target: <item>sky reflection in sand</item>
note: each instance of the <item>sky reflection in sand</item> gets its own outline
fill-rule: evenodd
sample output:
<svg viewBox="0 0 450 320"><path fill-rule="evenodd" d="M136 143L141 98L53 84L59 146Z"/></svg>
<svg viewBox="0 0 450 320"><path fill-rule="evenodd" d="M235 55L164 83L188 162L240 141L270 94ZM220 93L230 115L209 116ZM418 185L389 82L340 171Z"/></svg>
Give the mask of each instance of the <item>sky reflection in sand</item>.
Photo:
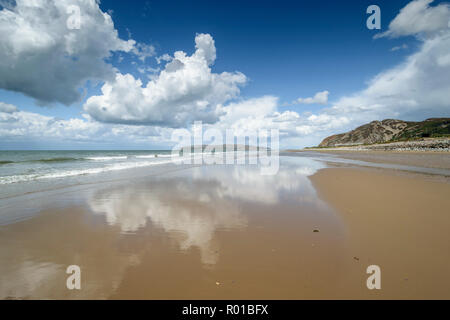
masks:
<svg viewBox="0 0 450 320"><path fill-rule="evenodd" d="M302 158L309 166L300 166L288 161L279 173L273 176L262 176L258 168L246 166L236 166L231 169L224 167L215 167L214 176L204 174L210 167L198 167L173 177L163 177L137 185L117 187L98 191L88 202L92 211L97 214L104 214L108 224L119 226L122 232L129 233L135 232L144 227L149 223L164 230L177 241L181 250L186 250L193 246L200 248L202 262L206 264L213 264L217 262L217 246L214 242L214 234L217 229L241 229L246 227L248 222L246 217L240 210L239 201L244 201L272 205L280 201L282 193L296 194L298 202L309 202L319 206L323 204L316 197L315 191L307 177L315 172L322 165Z"/></svg>
<svg viewBox="0 0 450 320"><path fill-rule="evenodd" d="M0 235L0 298L7 298L170 298L213 297L215 278L232 278L240 282L239 295L254 291L255 282L264 277L266 283L273 281L281 282L286 293L295 292L296 278L308 279L308 270L317 272L324 283L337 276L325 269L321 271L314 264L314 260L337 262L337 253L342 247L342 227L339 220L318 197L308 177L322 167L321 163L309 159L282 157L280 170L276 176L262 176L257 166L199 166L106 185L93 186L76 194L64 193L62 200L56 195L47 197L54 202L70 199L66 207L58 207L35 214L32 218L4 226ZM65 288L65 268L72 264L80 265L83 276L81 291L70 291ZM262 282L257 292L268 295L277 293ZM324 232L313 238L311 230L319 226ZM297 269L304 269L305 273L297 273Z"/></svg>

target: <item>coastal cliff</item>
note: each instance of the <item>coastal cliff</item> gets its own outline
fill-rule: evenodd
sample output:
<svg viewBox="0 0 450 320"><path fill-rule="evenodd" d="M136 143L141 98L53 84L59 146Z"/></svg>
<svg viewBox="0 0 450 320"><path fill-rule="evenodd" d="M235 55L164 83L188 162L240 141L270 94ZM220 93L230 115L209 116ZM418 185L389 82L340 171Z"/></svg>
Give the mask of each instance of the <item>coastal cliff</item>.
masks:
<svg viewBox="0 0 450 320"><path fill-rule="evenodd" d="M320 143L319 147L335 147L382 144L387 143L397 142L399 146L407 142L410 144L415 140L415 143L424 144L428 147L433 148L448 148L448 144L450 139L450 118L433 118L418 122L407 121L392 119L388 119L381 121L373 121L348 132L327 137ZM435 142L438 145L434 146Z"/></svg>

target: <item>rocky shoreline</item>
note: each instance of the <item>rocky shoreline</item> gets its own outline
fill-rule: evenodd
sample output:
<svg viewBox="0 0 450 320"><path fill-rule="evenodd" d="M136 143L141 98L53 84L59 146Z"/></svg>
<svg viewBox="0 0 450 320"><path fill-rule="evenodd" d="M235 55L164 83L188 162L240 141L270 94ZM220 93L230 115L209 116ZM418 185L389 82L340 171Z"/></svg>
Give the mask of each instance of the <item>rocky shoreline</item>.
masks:
<svg viewBox="0 0 450 320"><path fill-rule="evenodd" d="M370 151L420 151L443 152L450 152L450 138L432 138L428 139L424 139L407 141L400 141L396 142L365 145L345 146L333 147L308 148L308 150L327 150Z"/></svg>

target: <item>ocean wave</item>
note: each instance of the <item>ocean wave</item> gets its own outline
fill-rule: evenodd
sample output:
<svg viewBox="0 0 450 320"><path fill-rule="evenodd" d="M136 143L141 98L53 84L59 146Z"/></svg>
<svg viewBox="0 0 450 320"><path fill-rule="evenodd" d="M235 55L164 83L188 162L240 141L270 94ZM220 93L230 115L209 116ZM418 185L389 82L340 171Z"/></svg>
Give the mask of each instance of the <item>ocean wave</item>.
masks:
<svg viewBox="0 0 450 320"><path fill-rule="evenodd" d="M171 157L171 154L152 154L148 155L136 155L116 156L109 156L89 157L84 158L88 160L99 161L104 161L121 160L125 160L130 159L128 160L137 159L145 159L162 158L166 158Z"/></svg>
<svg viewBox="0 0 450 320"><path fill-rule="evenodd" d="M0 165L7 164L13 164L34 163L53 163L66 162L81 161L85 160L83 158L79 158L61 157L57 157L55 158L46 158L40 159L22 160L16 161L8 160L4 160L0 161Z"/></svg>
<svg viewBox="0 0 450 320"><path fill-rule="evenodd" d="M55 166L54 171L41 173L43 170L31 168L27 170L27 173L12 175L0 176L0 185L33 181L39 180L63 178L83 175L96 174L113 171L137 168L156 165L183 162L187 159L205 159L219 157L218 159L227 153L209 154L202 153L198 154L193 153L186 157L169 154L138 155L133 158L126 156L107 156L76 158L55 158L25 161L19 162L55 162L78 161L89 160L100 161L98 166L89 168L63 169L58 170ZM111 162L106 162L113 160L128 160L129 161ZM239 156L239 151L235 154ZM149 159L147 161L143 159Z"/></svg>
<svg viewBox="0 0 450 320"><path fill-rule="evenodd" d="M58 157L54 158L51 158L34 160L24 161L25 162L39 162L46 163L61 162L65 162L80 161L84 160L83 158L79 158L63 157Z"/></svg>
<svg viewBox="0 0 450 320"><path fill-rule="evenodd" d="M51 172L43 174L27 174L6 176L0 177L0 185L7 184L25 182L48 179L63 178L83 175L96 174L113 171L137 168L149 166L173 163L179 161L176 159L169 159L171 160L155 161L150 161L117 163L103 167L90 168L60 171Z"/></svg>
<svg viewBox="0 0 450 320"><path fill-rule="evenodd" d="M118 160L124 160L128 158L128 156L101 156L97 157L89 157L83 158L87 160L99 161L103 161Z"/></svg>
<svg viewBox="0 0 450 320"><path fill-rule="evenodd" d="M142 159L155 158L165 158L172 157L172 155L170 154L154 154L150 155L140 155L134 156L138 159Z"/></svg>

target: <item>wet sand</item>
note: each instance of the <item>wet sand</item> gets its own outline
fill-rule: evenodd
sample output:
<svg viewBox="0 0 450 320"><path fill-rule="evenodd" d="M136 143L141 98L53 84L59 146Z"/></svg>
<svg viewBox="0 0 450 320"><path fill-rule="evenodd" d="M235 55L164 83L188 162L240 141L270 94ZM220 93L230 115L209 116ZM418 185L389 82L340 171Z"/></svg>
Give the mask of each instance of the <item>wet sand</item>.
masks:
<svg viewBox="0 0 450 320"><path fill-rule="evenodd" d="M338 150L313 150L316 152L323 154L329 154L339 156L340 158L364 161L377 163L394 164L429 168L450 169L450 152L440 152L418 151L370 151Z"/></svg>
<svg viewBox="0 0 450 320"><path fill-rule="evenodd" d="M308 176L323 165L304 159L285 159L277 176L262 176L257 168L241 166L210 166L185 169L159 176L145 177L137 181L98 187L91 186L85 191L78 190L76 196L80 200L65 207L45 209L26 220L0 226L0 297L4 299L50 298L75 299L85 298L92 299L289 299L318 298L336 295L339 291L342 270L345 266L345 228L331 209L317 197ZM66 287L66 267L73 264L81 267L81 290L70 291ZM63 197L70 198L70 192L65 192Z"/></svg>
<svg viewBox="0 0 450 320"><path fill-rule="evenodd" d="M281 157L280 171L275 176L263 176L255 166L208 166L181 168L156 175L134 175L132 179L68 188L0 202L0 229L0 299L294 299L449 298L450 278L447 274L450 259L449 216L444 210L449 207L449 184L398 175L390 175L388 170L330 169L323 162L300 157ZM366 267L377 263L382 269L382 290L368 290L366 286ZM66 285L66 267L76 264L81 268L81 290L67 290ZM29 213L19 221L11 220L12 216L32 209L34 204L37 212Z"/></svg>
<svg viewBox="0 0 450 320"><path fill-rule="evenodd" d="M349 251L346 259L354 259L352 270L348 272L346 297L353 298L412 299L450 299L450 277L448 273L450 265L450 196L450 183L433 181L427 176L411 176L387 170L373 170L357 168L330 168L319 171L311 178L321 197L337 210L348 228ZM374 264L381 268L382 290L361 290L360 283L353 275L359 270L361 274L367 266Z"/></svg>

